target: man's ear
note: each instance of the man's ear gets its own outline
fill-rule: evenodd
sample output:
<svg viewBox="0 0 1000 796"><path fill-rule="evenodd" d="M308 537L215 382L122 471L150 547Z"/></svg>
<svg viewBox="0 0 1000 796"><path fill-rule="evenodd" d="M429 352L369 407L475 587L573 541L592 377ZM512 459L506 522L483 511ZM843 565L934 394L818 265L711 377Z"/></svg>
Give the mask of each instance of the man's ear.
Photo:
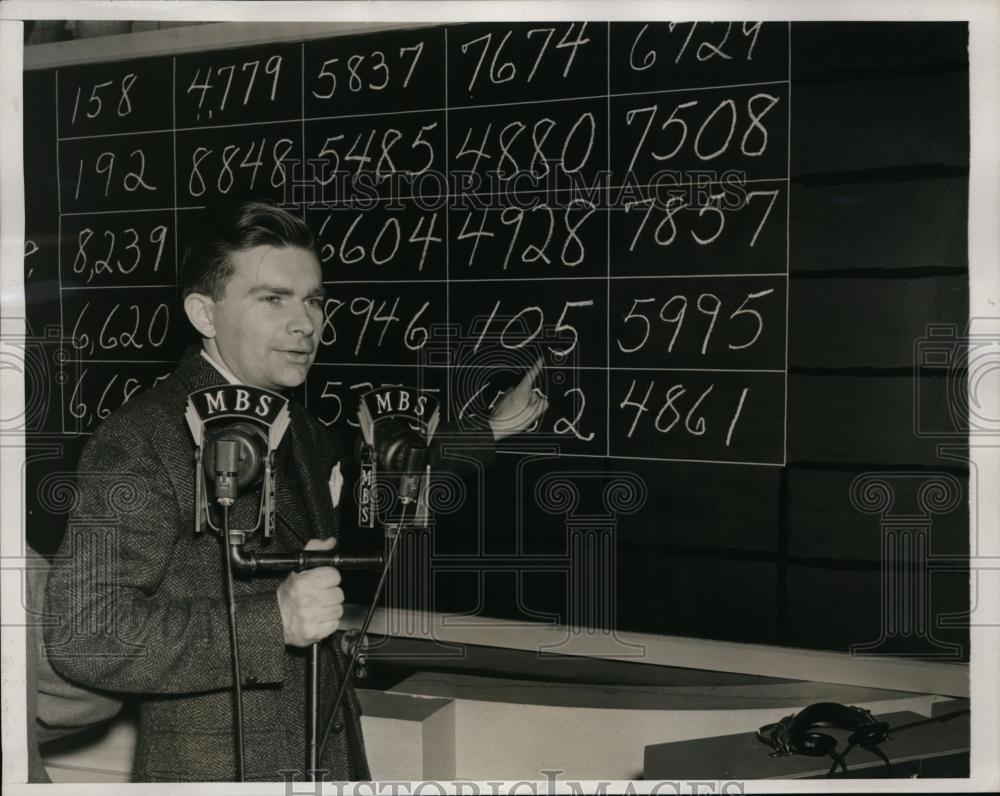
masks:
<svg viewBox="0 0 1000 796"><path fill-rule="evenodd" d="M211 297L198 293L191 293L184 298L184 309L190 322L203 338L214 338L216 334L214 323L214 316L215 302Z"/></svg>

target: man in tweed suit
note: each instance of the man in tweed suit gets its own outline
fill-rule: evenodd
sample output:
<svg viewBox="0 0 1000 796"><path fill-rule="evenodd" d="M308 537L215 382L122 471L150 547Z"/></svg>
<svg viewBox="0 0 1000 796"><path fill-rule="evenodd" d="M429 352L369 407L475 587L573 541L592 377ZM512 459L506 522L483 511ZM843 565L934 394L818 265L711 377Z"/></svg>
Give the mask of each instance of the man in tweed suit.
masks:
<svg viewBox="0 0 1000 796"><path fill-rule="evenodd" d="M80 461L77 500L46 595L57 620L45 634L51 661L67 678L103 689L140 695L140 727L133 773L135 781L203 781L236 779L230 658L222 547L215 534L193 534L195 482L192 441L183 416L188 393L228 381L279 391L302 385L319 346L325 292L310 230L294 215L260 203L244 203L213 219L186 253L183 274L184 310L203 342L187 351L172 376L129 402L99 426ZM242 672L247 780L311 779L305 768L306 661L309 644L329 639L339 626L344 598L337 570L325 567L283 577L239 578L234 585ZM337 533L334 487L341 457L325 427L293 400L290 426L279 451L274 550L330 549ZM339 732L330 734L315 778L339 781L370 779L356 695L349 689ZM489 419L496 439L524 429L546 408L530 389L535 367ZM321 707L329 711L346 662L336 643L321 644ZM241 495L230 513L234 527L252 526L260 495ZM250 551L262 545L259 533L247 544Z"/></svg>

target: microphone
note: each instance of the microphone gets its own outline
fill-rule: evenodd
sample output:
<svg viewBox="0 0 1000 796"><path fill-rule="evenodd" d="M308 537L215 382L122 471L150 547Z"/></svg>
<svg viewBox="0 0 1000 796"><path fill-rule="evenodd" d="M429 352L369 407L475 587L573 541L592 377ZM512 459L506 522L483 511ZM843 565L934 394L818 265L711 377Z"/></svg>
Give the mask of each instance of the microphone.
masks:
<svg viewBox="0 0 1000 796"><path fill-rule="evenodd" d="M215 440L214 461L215 492L216 500L222 505L228 506L232 505L238 495L239 443L233 439L225 437Z"/></svg>
<svg viewBox="0 0 1000 796"><path fill-rule="evenodd" d="M402 503L406 504L411 503L418 499L421 486L421 480L426 463L427 448L421 443L407 447L405 451L403 473L400 477L399 484L399 496Z"/></svg>
<svg viewBox="0 0 1000 796"><path fill-rule="evenodd" d="M195 502L194 533L199 534L207 527L221 533L213 508L219 505L227 508L247 489L264 483L255 526L239 530L244 533L253 533L262 526L265 538L271 538L275 519L274 508L275 464L276 452L288 428L290 417L287 398L267 390L243 385L226 385L205 388L189 394L185 417L195 445ZM216 462L217 452L222 459Z"/></svg>
<svg viewBox="0 0 1000 796"><path fill-rule="evenodd" d="M429 520L426 502L431 459L429 446L440 419L440 405L436 399L414 388L399 386L387 386L367 393L361 397L358 415L362 438L359 442L360 477L358 495L358 527L374 528L376 523L384 525L390 534L403 526L426 528Z"/></svg>
<svg viewBox="0 0 1000 796"><path fill-rule="evenodd" d="M427 448L423 439L403 419L393 418L380 422L376 442L376 454L380 469L397 477L396 486L400 502L404 504L412 503L419 497L421 481L426 464Z"/></svg>

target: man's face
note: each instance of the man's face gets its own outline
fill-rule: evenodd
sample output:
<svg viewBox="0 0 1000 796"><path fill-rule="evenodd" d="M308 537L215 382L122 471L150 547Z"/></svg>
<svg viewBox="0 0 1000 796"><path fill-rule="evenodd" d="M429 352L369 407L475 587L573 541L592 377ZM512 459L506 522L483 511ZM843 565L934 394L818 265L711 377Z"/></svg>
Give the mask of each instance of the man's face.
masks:
<svg viewBox="0 0 1000 796"><path fill-rule="evenodd" d="M272 390L295 387L303 383L316 355L322 329L324 296L319 262L311 251L294 247L259 246L232 255L234 271L226 286L222 299L214 303L213 322L215 334L214 341L223 362L241 382L247 385Z"/></svg>

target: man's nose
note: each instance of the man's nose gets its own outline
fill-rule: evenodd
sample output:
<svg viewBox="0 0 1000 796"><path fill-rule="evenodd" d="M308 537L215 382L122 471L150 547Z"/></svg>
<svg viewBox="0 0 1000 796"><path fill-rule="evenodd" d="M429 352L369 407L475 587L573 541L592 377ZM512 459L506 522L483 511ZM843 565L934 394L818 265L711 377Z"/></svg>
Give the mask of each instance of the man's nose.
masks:
<svg viewBox="0 0 1000 796"><path fill-rule="evenodd" d="M306 336L311 336L315 331L316 325L310 315L306 304L300 304L289 320L288 328L291 333Z"/></svg>

